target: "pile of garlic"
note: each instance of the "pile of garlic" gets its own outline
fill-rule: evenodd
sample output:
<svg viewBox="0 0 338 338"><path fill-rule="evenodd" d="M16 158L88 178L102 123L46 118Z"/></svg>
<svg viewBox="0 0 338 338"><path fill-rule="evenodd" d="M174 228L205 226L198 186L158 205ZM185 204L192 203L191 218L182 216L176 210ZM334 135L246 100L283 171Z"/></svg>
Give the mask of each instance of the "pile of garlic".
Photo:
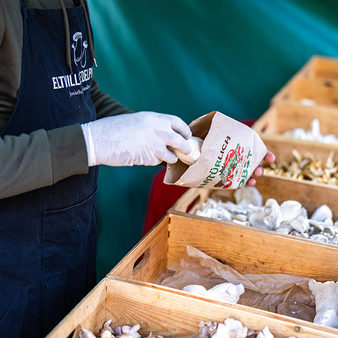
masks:
<svg viewBox="0 0 338 338"><path fill-rule="evenodd" d="M309 153L302 155L295 149L292 152L294 159L290 161L277 161L270 164L266 164L264 169L265 175L278 176L294 179L310 181L323 184L336 185L338 184L338 163L333 160L334 156L334 152L331 152L326 160L315 159L313 155Z"/></svg>
<svg viewBox="0 0 338 338"><path fill-rule="evenodd" d="M328 144L334 144L338 145L338 138L334 135L333 134L323 135L320 133L320 124L318 119L314 119L311 124L311 130L306 130L301 128L297 128L293 130L285 132L284 136L295 138L302 140L311 141L315 141Z"/></svg>
<svg viewBox="0 0 338 338"><path fill-rule="evenodd" d="M95 336L90 330L84 329L85 328L79 330L77 337L82 338L113 338L117 337L124 338L139 338L142 336L137 331L141 328L140 327L139 323L131 327L126 325L121 327L116 327L114 330L112 326L111 327L112 322L111 318L103 324L101 329L99 331L98 336ZM161 336L153 336L151 332L147 338L164 338Z"/></svg>
<svg viewBox="0 0 338 338"><path fill-rule="evenodd" d="M262 330L258 331L250 330L239 321L231 318L228 318L222 323L207 321L201 321L199 327L199 334L198 338L206 338L210 337L217 338L244 338L248 337L253 338L274 338L267 326ZM111 338L117 337L126 338L140 338L141 336L138 332L140 325L138 324L131 327L127 326L117 327L114 331L111 326L112 320L109 320L103 324L99 332L98 338ZM78 338L97 338L91 331L85 329L81 329L78 333ZM153 335L150 333L146 338L163 338L163 336Z"/></svg>
<svg viewBox="0 0 338 338"><path fill-rule="evenodd" d="M313 213L311 217L308 217L308 212L298 201L290 200L284 202L280 205L275 199L268 199L263 206L262 197L259 192L255 187L245 187L234 192L235 203L228 201L224 202L210 198L203 204L201 209L196 211L196 215L227 221L231 221L242 225L251 226L293 235L332 244L338 244L338 221L333 222L333 215L331 209L326 205L319 206Z"/></svg>
<svg viewBox="0 0 338 338"><path fill-rule="evenodd" d="M255 330L250 330L246 327L238 320L233 319L229 318L222 323L213 322L209 321L202 321L199 326L200 326L200 333L199 338L234 338L232 337L239 338L253 337L258 338L274 338L274 337L269 330L267 326L262 330L258 332L254 331Z"/></svg>

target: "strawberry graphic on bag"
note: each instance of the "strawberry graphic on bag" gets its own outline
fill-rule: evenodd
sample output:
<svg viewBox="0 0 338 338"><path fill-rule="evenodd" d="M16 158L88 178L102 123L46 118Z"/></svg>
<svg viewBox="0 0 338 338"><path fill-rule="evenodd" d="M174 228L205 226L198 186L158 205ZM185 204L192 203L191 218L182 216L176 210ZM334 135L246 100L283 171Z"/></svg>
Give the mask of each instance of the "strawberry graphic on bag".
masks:
<svg viewBox="0 0 338 338"><path fill-rule="evenodd" d="M239 163L243 162L243 157L244 147L241 147L240 144L237 144L236 149L231 149L227 154L224 163L223 167L220 172L221 180L214 186L216 187L220 187L229 188L232 184L236 169Z"/></svg>

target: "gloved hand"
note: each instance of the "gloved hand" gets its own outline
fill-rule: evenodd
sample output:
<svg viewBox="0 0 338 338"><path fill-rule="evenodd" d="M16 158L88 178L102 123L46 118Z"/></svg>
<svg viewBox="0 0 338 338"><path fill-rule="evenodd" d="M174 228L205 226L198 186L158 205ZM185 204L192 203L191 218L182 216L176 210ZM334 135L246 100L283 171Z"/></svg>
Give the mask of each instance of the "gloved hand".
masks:
<svg viewBox="0 0 338 338"><path fill-rule="evenodd" d="M185 154L191 152L191 147L187 140L191 137L191 131L187 124L177 116L170 115L151 112L137 112L139 113L126 114L103 118L92 122L86 123L81 125L86 143L88 158L88 165L93 166L102 164L110 166L126 166L139 165L154 166L159 164L163 161L171 164L177 162L177 156L167 146L177 149Z"/></svg>

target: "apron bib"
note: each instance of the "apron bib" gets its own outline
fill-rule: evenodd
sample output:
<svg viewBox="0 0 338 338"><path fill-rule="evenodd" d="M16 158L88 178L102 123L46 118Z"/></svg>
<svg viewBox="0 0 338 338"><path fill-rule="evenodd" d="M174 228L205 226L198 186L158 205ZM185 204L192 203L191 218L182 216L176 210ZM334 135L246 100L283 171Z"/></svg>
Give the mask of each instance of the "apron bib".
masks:
<svg viewBox="0 0 338 338"><path fill-rule="evenodd" d="M95 267L97 232L97 208L96 204L97 168L90 168L88 174L72 176L54 185L9 198L0 201L0 337L37 337L46 335L76 304L96 284ZM18 135L42 128L48 130L78 123L84 123L96 119L96 112L90 94L93 72L93 60L90 55L88 45L88 35L83 8L80 4L67 10L70 34L72 75L65 61L66 40L65 35L65 18L61 9L52 9L46 10L27 8L23 0L20 0L24 22L21 84L15 109L7 125L2 131L1 135Z"/></svg>

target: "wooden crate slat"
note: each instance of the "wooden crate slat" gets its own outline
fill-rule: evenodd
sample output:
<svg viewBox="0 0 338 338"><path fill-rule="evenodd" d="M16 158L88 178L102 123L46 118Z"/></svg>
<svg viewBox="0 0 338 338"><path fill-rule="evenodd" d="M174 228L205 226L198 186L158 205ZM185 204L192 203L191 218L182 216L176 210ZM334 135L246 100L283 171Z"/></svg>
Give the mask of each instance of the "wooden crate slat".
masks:
<svg viewBox="0 0 338 338"><path fill-rule="evenodd" d="M49 338L66 337L70 335L75 327L87 328L97 334L98 328L107 318L111 319L114 327L126 324L133 325L139 323L142 327L141 333L147 333L160 334L166 336L198 336L200 320L208 320L221 322L228 317L240 320L246 326L252 329L261 330L267 325L276 338L281 337L297 336L299 338L332 338L337 336L337 330L331 328L318 326L312 323L235 304L226 304L215 301L207 301L200 297L187 294L181 291L171 290L156 286L152 286L142 282L129 282L113 277L106 278L80 303L72 311L48 336ZM92 304L100 304L100 307L93 308Z"/></svg>
<svg viewBox="0 0 338 338"><path fill-rule="evenodd" d="M336 106L336 100L328 97L328 95L332 95L331 92L326 94L325 89L325 81L333 81L333 86L336 86L338 79L338 58L331 58L320 56L313 56L296 74L292 76L290 80L275 94L271 100L271 103L274 104L278 102L287 101L299 100L307 98L310 99L309 94L317 104L332 105ZM312 80L321 82L321 86L311 89L310 93L299 88L299 84L298 83L294 89L294 83L300 80L310 80L306 86L314 87ZM319 93L314 91L319 88ZM324 82L319 81L324 79ZM296 91L296 94L293 92Z"/></svg>
<svg viewBox="0 0 338 338"><path fill-rule="evenodd" d="M289 99L292 101L299 101L307 99L313 101L317 105L330 106L334 107L338 107L338 80L327 80L312 78L303 78L299 77L294 79L290 86Z"/></svg>
<svg viewBox="0 0 338 338"><path fill-rule="evenodd" d="M181 257L187 245L195 247L207 254L229 265L244 274L249 273L280 273L306 276L321 281L338 280L338 246L330 245L323 245L323 243L311 241L304 241L295 236L290 236L261 230L250 227L238 226L230 222L218 221L211 222L198 216L186 216L178 212L170 215L171 219L170 227L168 267L173 270L177 269Z"/></svg>

